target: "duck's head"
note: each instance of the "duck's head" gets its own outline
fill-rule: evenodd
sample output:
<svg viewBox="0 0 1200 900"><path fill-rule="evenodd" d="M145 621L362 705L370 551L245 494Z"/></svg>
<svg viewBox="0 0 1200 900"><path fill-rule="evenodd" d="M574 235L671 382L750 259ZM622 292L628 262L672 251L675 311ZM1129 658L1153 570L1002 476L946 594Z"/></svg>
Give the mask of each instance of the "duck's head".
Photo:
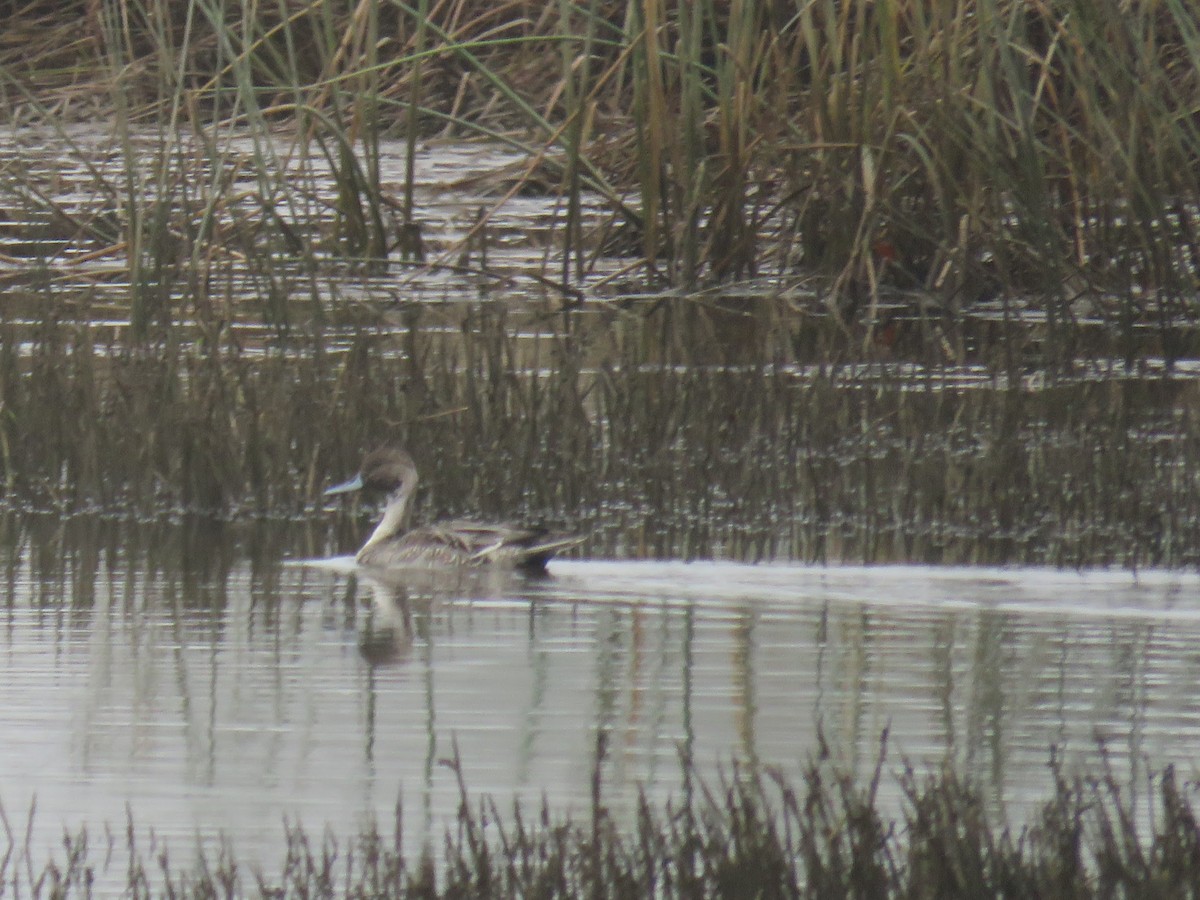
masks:
<svg viewBox="0 0 1200 900"><path fill-rule="evenodd" d="M362 490L373 490L392 495L402 490L409 495L415 487L417 480L417 470L412 458L406 451L393 447L384 447L373 451L365 457L358 474L349 480L329 488L323 493L327 496Z"/></svg>

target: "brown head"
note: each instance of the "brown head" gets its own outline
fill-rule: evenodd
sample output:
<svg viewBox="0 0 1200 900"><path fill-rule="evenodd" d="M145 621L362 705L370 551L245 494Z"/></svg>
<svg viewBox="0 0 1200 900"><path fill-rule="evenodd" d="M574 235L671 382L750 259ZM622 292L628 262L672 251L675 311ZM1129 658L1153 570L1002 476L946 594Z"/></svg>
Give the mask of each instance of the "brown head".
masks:
<svg viewBox="0 0 1200 900"><path fill-rule="evenodd" d="M402 490L407 497L415 489L418 478L416 467L410 455L404 450L394 447L383 447L369 452L364 459L359 472L354 478L325 490L325 496L360 490L380 491L390 495Z"/></svg>

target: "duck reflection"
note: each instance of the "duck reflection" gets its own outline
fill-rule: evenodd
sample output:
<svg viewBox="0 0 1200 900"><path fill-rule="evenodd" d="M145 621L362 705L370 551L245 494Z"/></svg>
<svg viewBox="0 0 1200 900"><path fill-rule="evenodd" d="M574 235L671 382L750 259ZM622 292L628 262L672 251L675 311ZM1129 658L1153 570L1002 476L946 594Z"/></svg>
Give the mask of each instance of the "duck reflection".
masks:
<svg viewBox="0 0 1200 900"><path fill-rule="evenodd" d="M392 572L384 571L356 572L345 600L356 607L370 595L365 616L358 620L358 649L363 658L372 666L404 664L409 658L416 640L429 641L433 616L447 604L499 598L510 595L513 587L522 583L523 579L513 571L491 568L473 570Z"/></svg>

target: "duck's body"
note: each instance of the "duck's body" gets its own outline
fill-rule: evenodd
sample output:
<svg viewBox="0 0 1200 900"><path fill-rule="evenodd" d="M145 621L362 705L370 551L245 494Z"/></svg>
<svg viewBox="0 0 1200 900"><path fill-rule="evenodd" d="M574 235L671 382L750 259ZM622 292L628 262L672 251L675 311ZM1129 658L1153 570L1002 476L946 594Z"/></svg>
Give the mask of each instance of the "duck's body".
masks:
<svg viewBox="0 0 1200 900"><path fill-rule="evenodd" d="M376 568L497 566L533 572L543 572L550 558L560 550L580 543L581 537L553 533L545 529L457 520L406 530L405 526L410 504L418 479L415 464L404 450L385 448L368 454L357 477L325 491L327 495L372 488L386 491L388 499L383 518L355 557L359 564Z"/></svg>

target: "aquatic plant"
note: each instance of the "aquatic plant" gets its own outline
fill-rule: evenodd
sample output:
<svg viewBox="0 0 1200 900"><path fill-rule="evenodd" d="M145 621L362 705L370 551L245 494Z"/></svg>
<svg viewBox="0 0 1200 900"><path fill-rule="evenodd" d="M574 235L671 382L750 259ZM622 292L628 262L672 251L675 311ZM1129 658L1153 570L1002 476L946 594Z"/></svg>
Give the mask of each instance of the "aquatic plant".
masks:
<svg viewBox="0 0 1200 900"><path fill-rule="evenodd" d="M0 481L8 510L53 511L56 516L270 518L336 522L333 509L319 515L322 488L356 466L364 450L394 440L410 447L426 475L417 518L522 516L591 533L585 552L594 556L1100 565L1195 565L1200 558L1200 422L1183 413L1194 386L1189 380L1127 380L1118 361L1044 383L975 370L736 362L746 342L786 340L773 326L755 338L731 333L728 364L699 363L689 354L692 334L721 334L727 319L695 317L695 307L681 299L687 322L665 308L650 318L580 320L571 335L537 330L501 303L464 310L409 309L406 327L357 327L338 332L338 345L293 333L283 346L243 330L236 341L167 343L143 352L126 346L105 326L66 321L0 321ZM347 550L360 529L343 520Z"/></svg>
<svg viewBox="0 0 1200 900"><path fill-rule="evenodd" d="M0 177L11 263L0 276L0 470L9 506L167 515L311 515L325 473L342 470L384 437L438 449L425 501L439 514L525 512L593 527L592 553L770 558L1189 565L1198 559L1197 429L1184 382L1129 383L1127 372L1156 377L1197 349L1191 231L1197 205L1193 95L1198 60L1195 12L1179 4L1017 4L601 2L546 4L535 20L483 3L278 6L256 17L202 3L114 5L21 5L10 33L29 37L20 54L0 52L0 79L16 129ZM449 242L422 225L415 147L437 132L486 136L517 150ZM498 211L521 191L562 198L539 207L554 224L519 274L488 258ZM381 152L390 129L403 134L404 177L383 185ZM67 127L99 107L112 113L113 135ZM600 255L632 254L604 280L588 276Z"/></svg>
<svg viewBox="0 0 1200 900"><path fill-rule="evenodd" d="M1046 317L1050 351L1070 359L1070 327L1080 316L1098 318L1136 354L1138 330L1156 330L1169 358L1180 321L1194 321L1200 131L1192 114L1200 76L1200 21L1193 6L1176 2L965 0L940 4L843 0L708 3L638 0L501 6L469 0L448 5L378 0L335 11L328 3L248 8L140 0L122 5L25 3L11 14L7 32L20 38L0 48L0 83L12 123L60 124L106 107L123 137L125 176L103 176L94 190L113 204L124 245L103 245L129 260L136 322L152 319L179 280L203 294L211 237L236 218L255 232L246 253L274 281L289 252L309 261L317 249L376 271L395 250L411 263L419 260L421 217L413 191L413 149L422 135L488 136L521 151L526 160L480 219L480 227L519 190L561 196L556 255L538 273L564 290L583 279L601 252L635 254L649 284L687 287L771 275L774 289L798 301L797 287L815 288L819 308L866 329L863 347L887 324L880 305L912 288L926 293L946 320L999 292ZM99 235L18 170L0 175L0 203L70 223L67 234ZM409 169L398 198L379 181L380 136L402 127ZM234 130L252 140L246 161L259 185L248 194L220 177ZM147 167L124 136L149 121L162 131L160 164ZM607 205L609 220L584 229L578 213L584 191ZM206 150L191 160L177 146L182 130ZM285 125L296 143L282 152L266 136ZM427 261L445 266L462 248L446 247ZM310 177L320 171L336 188L329 198Z"/></svg>
<svg viewBox="0 0 1200 900"><path fill-rule="evenodd" d="M1057 897L1186 896L1200 880L1200 840L1194 805L1195 787L1168 768L1153 778L1155 794L1148 817L1133 809L1112 777L1071 777L1053 760L1054 790L1026 825L1015 828L991 812L972 784L949 772L919 773L909 764L898 775L903 801L897 814L885 813L879 796L884 756L864 783L825 760L810 761L797 783L775 770L755 771L737 766L719 785L693 782L687 799L658 804L642 795L632 822L618 822L595 796L590 815L582 820L541 808L533 816L518 806L504 814L492 798L471 796L457 758L442 761L457 773L461 806L439 845L403 833L399 808L391 833L372 823L357 835L325 835L318 841L301 827L285 825L283 860L246 861L224 840L217 851L201 847L194 863L172 863L169 846L143 837L142 826L128 813L122 839L109 833L102 854L86 828L64 834L61 854L37 864L6 814L1 813L9 848L0 861L0 883L27 896L86 897L102 885L134 897L497 897L616 897L1053 896Z"/></svg>

